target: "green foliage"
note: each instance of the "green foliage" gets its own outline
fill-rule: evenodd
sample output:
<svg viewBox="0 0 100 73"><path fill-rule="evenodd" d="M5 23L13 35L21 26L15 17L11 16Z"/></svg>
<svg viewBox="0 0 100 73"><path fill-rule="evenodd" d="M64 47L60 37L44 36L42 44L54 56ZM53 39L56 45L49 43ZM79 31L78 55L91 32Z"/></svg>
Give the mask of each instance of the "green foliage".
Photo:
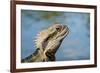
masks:
<svg viewBox="0 0 100 73"><path fill-rule="evenodd" d="M49 19L56 16L60 16L62 14L58 12L50 12L48 11L44 12L44 11L40 13L41 18L44 19Z"/></svg>

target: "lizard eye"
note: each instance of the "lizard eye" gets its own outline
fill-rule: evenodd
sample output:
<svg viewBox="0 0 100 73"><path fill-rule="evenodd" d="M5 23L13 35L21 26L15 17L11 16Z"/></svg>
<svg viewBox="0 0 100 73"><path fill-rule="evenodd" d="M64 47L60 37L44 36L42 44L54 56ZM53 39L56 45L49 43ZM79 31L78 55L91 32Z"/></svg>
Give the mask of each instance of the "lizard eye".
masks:
<svg viewBox="0 0 100 73"><path fill-rule="evenodd" d="M56 28L57 31L60 31L60 28Z"/></svg>

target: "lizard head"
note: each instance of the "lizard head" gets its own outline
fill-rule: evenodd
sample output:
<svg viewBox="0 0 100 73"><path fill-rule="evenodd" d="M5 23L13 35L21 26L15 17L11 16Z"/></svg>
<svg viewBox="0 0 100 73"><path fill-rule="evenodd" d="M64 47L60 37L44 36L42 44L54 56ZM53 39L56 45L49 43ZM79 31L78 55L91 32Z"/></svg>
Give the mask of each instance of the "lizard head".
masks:
<svg viewBox="0 0 100 73"><path fill-rule="evenodd" d="M67 26L65 25L57 24L56 24L52 25L52 26L48 28L48 34L49 32L48 36L49 34L48 39L48 41L53 39L57 39L61 40L65 38L64 37L69 33L69 30Z"/></svg>
<svg viewBox="0 0 100 73"><path fill-rule="evenodd" d="M43 30L38 33L35 40L36 48L45 48L49 41L54 39L58 39L61 40L68 34L69 30L67 26L65 25L57 24L55 24L53 25L48 28Z"/></svg>

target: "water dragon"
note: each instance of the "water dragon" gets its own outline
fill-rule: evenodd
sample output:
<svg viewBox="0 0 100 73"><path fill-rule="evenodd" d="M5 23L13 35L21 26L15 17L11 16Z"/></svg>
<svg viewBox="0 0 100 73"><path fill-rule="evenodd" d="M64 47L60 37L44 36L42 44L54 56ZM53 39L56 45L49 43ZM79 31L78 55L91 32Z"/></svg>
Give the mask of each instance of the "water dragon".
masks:
<svg viewBox="0 0 100 73"><path fill-rule="evenodd" d="M36 39L35 40L36 48L37 48L35 52L32 53L32 54L25 58L20 61L23 63L28 62L26 63L31 62L40 62L55 61L56 60L55 55L64 38L68 35L69 31L69 28L65 25L59 24L55 24L51 26L46 29L45 29L38 33Z"/></svg>

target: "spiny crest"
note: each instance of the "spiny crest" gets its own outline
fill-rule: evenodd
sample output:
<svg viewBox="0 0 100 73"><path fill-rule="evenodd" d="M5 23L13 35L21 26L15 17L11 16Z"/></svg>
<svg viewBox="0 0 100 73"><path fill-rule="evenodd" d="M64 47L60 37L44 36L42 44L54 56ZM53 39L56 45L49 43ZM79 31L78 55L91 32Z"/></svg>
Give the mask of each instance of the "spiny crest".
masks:
<svg viewBox="0 0 100 73"><path fill-rule="evenodd" d="M36 48L40 48L41 44L48 36L50 32L48 32L50 31L46 29L42 31L37 34L35 41Z"/></svg>

